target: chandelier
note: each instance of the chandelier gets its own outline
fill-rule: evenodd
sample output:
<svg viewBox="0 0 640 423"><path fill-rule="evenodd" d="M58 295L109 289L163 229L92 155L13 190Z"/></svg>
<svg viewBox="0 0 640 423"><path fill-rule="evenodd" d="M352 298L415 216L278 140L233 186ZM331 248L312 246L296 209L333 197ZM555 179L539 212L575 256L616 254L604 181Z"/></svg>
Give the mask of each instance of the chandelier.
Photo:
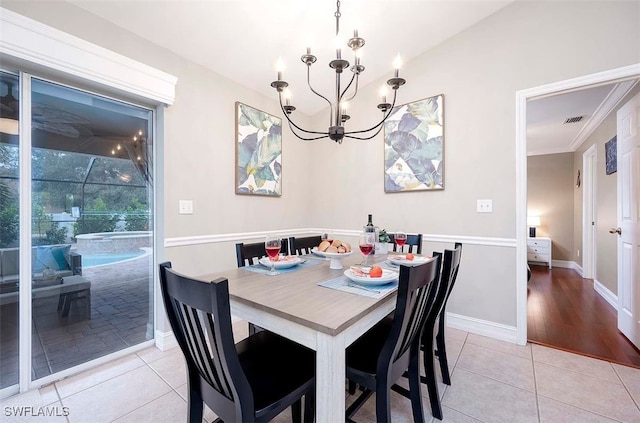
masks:
<svg viewBox="0 0 640 423"><path fill-rule="evenodd" d="M400 60L398 56L394 62L395 72L394 77L388 80L387 84L393 91L393 99L391 104L387 102L385 86L381 92L382 102L376 106L383 114L382 120L371 128L360 130L345 130L345 123L350 117L347 113L347 103L357 95L359 75L366 69L360 62L360 49L365 45L365 40L359 37L357 28L346 44L354 52L354 65L350 67L350 63L341 57L341 49L338 45L336 52L336 58L329 62L329 67L335 70L335 89L333 101L318 92L311 86L310 67L317 61L317 57L311 54L311 50L308 46L305 54L301 56L301 60L307 67L307 82L310 90L316 95L326 101L330 105L329 127L326 132L314 131L304 129L292 121L290 116L296 109L291 103L287 82L282 79L282 68L280 63L277 68L277 80L272 82L271 86L277 90L281 108L294 135L300 139L308 141L320 139L327 137L336 142L341 144L344 138L363 140L371 139L379 133L395 105L398 88L406 83L405 79L399 77ZM352 74L347 86L343 90L341 78L344 70L350 70ZM336 11L334 15L336 19L336 38L339 34L340 6L340 1L338 0L336 6Z"/></svg>

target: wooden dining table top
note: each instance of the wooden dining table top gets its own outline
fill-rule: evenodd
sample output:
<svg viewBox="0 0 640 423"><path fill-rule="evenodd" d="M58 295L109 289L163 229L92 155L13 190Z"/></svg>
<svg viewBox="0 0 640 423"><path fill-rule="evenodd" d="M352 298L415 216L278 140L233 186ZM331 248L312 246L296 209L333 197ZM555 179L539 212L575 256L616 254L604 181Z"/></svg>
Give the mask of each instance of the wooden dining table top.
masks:
<svg viewBox="0 0 640 423"><path fill-rule="evenodd" d="M199 279L210 280L221 278L228 278L230 300L264 311L287 320L333 336L337 335L376 308L389 301L395 301L396 295L395 290L382 298L374 298L320 286L317 284L343 275L345 269L362 261L362 257L358 253L342 258L344 269L336 270L329 269L329 262L317 256L308 256L308 260L318 260L320 264L301 268L294 271L282 272L276 277L258 273L242 267L204 275ZM382 260L387 257L369 257L371 263Z"/></svg>

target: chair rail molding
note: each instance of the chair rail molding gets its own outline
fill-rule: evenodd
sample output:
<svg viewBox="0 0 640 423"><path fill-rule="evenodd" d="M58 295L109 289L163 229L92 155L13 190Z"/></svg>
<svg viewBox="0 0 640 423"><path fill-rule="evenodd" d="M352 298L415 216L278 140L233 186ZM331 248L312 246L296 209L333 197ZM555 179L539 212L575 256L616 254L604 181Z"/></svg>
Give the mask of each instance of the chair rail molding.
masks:
<svg viewBox="0 0 640 423"><path fill-rule="evenodd" d="M357 237L361 232L357 230L321 228L298 228L296 229L283 229L268 231L218 234L165 238L164 247L169 248L213 243L236 242L264 237L270 234L286 234L289 236L328 232L335 235ZM516 239L510 238L484 237L451 235L423 234L423 242L434 242L451 243L460 242L464 244L490 246L516 248Z"/></svg>
<svg viewBox="0 0 640 423"><path fill-rule="evenodd" d="M77 77L131 94L148 99L160 104L172 105L175 99L175 86L178 79L174 76L59 30L4 8L0 8L0 54Z"/></svg>

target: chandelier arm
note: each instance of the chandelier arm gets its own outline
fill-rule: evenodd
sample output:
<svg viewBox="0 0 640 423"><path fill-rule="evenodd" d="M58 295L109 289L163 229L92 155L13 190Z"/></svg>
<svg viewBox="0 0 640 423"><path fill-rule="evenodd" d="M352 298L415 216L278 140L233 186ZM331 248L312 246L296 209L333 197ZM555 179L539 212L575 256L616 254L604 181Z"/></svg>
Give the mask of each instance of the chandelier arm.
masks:
<svg viewBox="0 0 640 423"><path fill-rule="evenodd" d="M352 77L349 83L346 87L342 92L339 97L338 101L341 102L344 96L348 90L351 86L356 77L356 73L353 73ZM355 92L349 99L349 100L353 98L355 96ZM357 87L356 90L357 92Z"/></svg>
<svg viewBox="0 0 640 423"><path fill-rule="evenodd" d="M394 108L396 100L397 91L394 90L394 94L393 103L381 121L375 125L369 128L364 130L356 131L345 132L345 136L349 136L351 138L360 139L371 139L369 138L359 138L350 136L352 134L367 133L376 129L379 128L377 133L374 136L378 134L384 123L391 114Z"/></svg>
<svg viewBox="0 0 640 423"><path fill-rule="evenodd" d="M288 120L289 125L292 132L297 138L302 140L309 141L317 140L319 139L326 138L329 136L326 134L321 136L308 138L297 134L292 123L292 121Z"/></svg>
<svg viewBox="0 0 640 423"><path fill-rule="evenodd" d="M307 82L310 89L313 93L322 98L330 105L328 106L332 106L332 105L331 101L321 94L316 91L311 85L310 80L310 65L307 65Z"/></svg>
<svg viewBox="0 0 640 423"><path fill-rule="evenodd" d="M351 101L357 94L358 90L359 74L357 75L355 75L355 89L354 93L345 101ZM346 93L346 90L345 91Z"/></svg>
<svg viewBox="0 0 640 423"><path fill-rule="evenodd" d="M283 113L288 122L289 122L290 126L292 125L299 130L306 133L313 134L320 134L324 137L328 136L328 133L324 132L312 131L306 130L302 128L297 125L290 119L289 115L284 108L282 104L281 97L279 94L280 100L280 106Z"/></svg>
<svg viewBox="0 0 640 423"><path fill-rule="evenodd" d="M373 135L366 137L360 137L349 135L344 134L346 135L343 137L347 138L361 140L369 140L377 136L380 132L384 126L380 124L377 130ZM374 129L375 127L374 128L370 128L370 130ZM361 131L359 132L364 132L362 131Z"/></svg>

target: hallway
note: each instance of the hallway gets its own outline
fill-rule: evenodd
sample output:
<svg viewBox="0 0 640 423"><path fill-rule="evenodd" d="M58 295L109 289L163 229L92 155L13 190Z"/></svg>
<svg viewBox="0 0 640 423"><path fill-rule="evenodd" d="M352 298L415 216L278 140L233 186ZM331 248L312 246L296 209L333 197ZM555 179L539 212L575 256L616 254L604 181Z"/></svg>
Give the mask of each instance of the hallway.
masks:
<svg viewBox="0 0 640 423"><path fill-rule="evenodd" d="M527 325L528 341L617 363L640 368L640 353L617 329L617 314L615 309L594 290L592 279L582 279L574 270L562 268L554 268L550 270L543 266L531 266L532 276L528 284L528 292Z"/></svg>

